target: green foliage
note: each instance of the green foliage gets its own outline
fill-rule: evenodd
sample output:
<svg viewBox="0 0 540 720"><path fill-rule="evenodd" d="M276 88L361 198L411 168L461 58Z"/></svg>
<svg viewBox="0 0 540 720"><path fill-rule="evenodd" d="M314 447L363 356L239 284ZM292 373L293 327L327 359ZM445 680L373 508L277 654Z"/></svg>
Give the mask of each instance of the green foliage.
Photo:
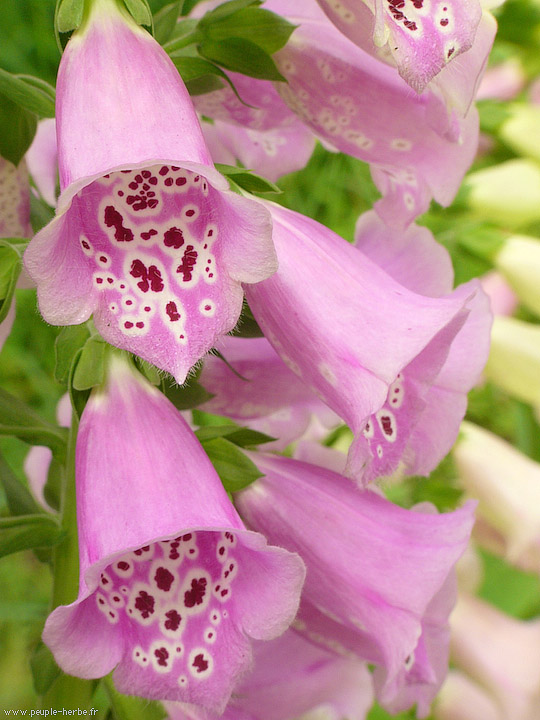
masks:
<svg viewBox="0 0 540 720"><path fill-rule="evenodd" d="M0 323L4 321L11 305L17 282L21 269L21 261L19 252L17 246L13 246L9 240L0 240Z"/></svg>
<svg viewBox="0 0 540 720"><path fill-rule="evenodd" d="M90 332L86 324L63 327L56 339L55 346L55 354L56 362L54 375L57 381L63 384L67 385L71 369L75 356L79 350L81 350L90 337Z"/></svg>
<svg viewBox="0 0 540 720"><path fill-rule="evenodd" d="M84 12L84 0L57 0L55 15L55 27L58 33L67 33L76 30L82 23Z"/></svg>
<svg viewBox="0 0 540 720"><path fill-rule="evenodd" d="M180 15L180 10L183 2L179 0L177 2L173 2L160 9L154 16L154 35L157 41L161 44L165 44L171 37L177 24L178 19Z"/></svg>
<svg viewBox="0 0 540 720"><path fill-rule="evenodd" d="M137 24L145 26L149 28L153 28L153 20L152 13L147 0L123 0L126 7Z"/></svg>
<svg viewBox="0 0 540 720"><path fill-rule="evenodd" d="M48 446L59 459L65 456L67 434L65 428L60 428L43 420L37 413L16 397L0 388L0 435L13 435L31 444Z"/></svg>
<svg viewBox="0 0 540 720"><path fill-rule="evenodd" d="M0 156L8 160L17 166L32 143L37 127L37 119L35 115L29 112L12 101L6 95L0 94Z"/></svg>
<svg viewBox="0 0 540 720"><path fill-rule="evenodd" d="M285 20L270 11L256 7L252 6L242 8L235 12L216 19L214 13L209 13L200 21L199 26L209 40L222 41L232 38L238 38L251 41L270 54L275 53L285 45L295 27Z"/></svg>
<svg viewBox="0 0 540 720"><path fill-rule="evenodd" d="M231 185L251 193L275 193L279 194L282 192L278 186L266 179L252 172L248 172L245 168L237 167L219 163L215 163L216 169L227 177Z"/></svg>
<svg viewBox="0 0 540 720"><path fill-rule="evenodd" d="M44 695L61 673L60 669L57 665L49 649L40 641L31 655L30 662L35 691L37 695Z"/></svg>
<svg viewBox="0 0 540 720"><path fill-rule="evenodd" d="M0 91L3 95L21 108L30 112L43 118L50 118L54 117L55 111L55 91L53 87L44 80L28 75L16 75L8 72L0 68Z"/></svg>
<svg viewBox="0 0 540 720"><path fill-rule="evenodd" d="M220 478L226 491L231 494L246 487L263 475L256 466L235 444L225 437L217 437L202 443L204 449Z"/></svg>
<svg viewBox="0 0 540 720"><path fill-rule="evenodd" d="M37 548L52 547L62 540L62 532L56 520L46 514L35 514L31 515L21 515L10 517L0 518L0 557L24 550Z"/></svg>
<svg viewBox="0 0 540 720"><path fill-rule="evenodd" d="M42 512L28 489L15 474L2 455L0 453L0 479L6 498L8 511L12 516L27 515L33 515Z"/></svg>

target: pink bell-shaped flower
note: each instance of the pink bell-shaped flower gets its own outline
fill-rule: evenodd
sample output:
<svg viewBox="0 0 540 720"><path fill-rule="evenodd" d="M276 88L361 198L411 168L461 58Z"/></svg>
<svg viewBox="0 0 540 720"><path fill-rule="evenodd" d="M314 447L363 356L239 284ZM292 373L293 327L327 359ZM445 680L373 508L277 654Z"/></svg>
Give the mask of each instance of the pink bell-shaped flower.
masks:
<svg viewBox="0 0 540 720"><path fill-rule="evenodd" d="M346 718L352 720L364 720L373 700L372 680L365 664L353 657L341 657L307 641L294 631L290 630L274 641L254 644L254 669L242 681L222 716L222 720L292 720L297 718L339 720ZM206 713L192 706L168 703L169 720L218 720L216 715Z"/></svg>
<svg viewBox="0 0 540 720"><path fill-rule="evenodd" d="M108 342L135 353L183 381L192 365L213 345L217 337L234 328L242 308L242 283L259 282L276 270L268 213L259 205L228 190L228 183L214 168L187 90L174 66L159 44L112 0L98 0L92 4L89 18L70 40L62 58L57 85L58 156L61 192L56 218L37 234L25 253L26 268L37 285L40 310L47 321L56 325L82 323L93 313L97 329Z"/></svg>
<svg viewBox="0 0 540 720"><path fill-rule="evenodd" d="M246 530L203 449L179 413L166 398L118 358L113 357L106 387L93 393L83 413L77 441L76 472L80 553L80 586L78 599L70 605L56 608L46 622L43 638L63 671L84 678L99 678L115 668L113 678L120 692L196 704L221 714L235 685L251 664L251 640L269 640L283 633L296 614L305 571L301 559L285 550L268 546L261 535Z"/></svg>
<svg viewBox="0 0 540 720"><path fill-rule="evenodd" d="M267 8L284 15L288 20L298 25L286 46L276 53L275 60L287 82L275 84L279 93L289 106L315 134L337 150L358 158L370 164L374 181L384 197L374 206L387 223L403 227L428 208L431 197L444 206L450 203L475 155L478 141L478 115L473 107L466 115L448 110L446 102L438 93L428 90L420 95L415 94L394 68L374 57L355 45L338 31L314 2L300 2L298 7L284 0L268 0Z"/></svg>
<svg viewBox="0 0 540 720"><path fill-rule="evenodd" d="M350 481L335 472L287 458L253 453L252 458L266 475L236 496L236 504L249 527L264 533L273 542L300 554L308 568L299 614L294 627L312 641L341 654L354 653L385 671L378 682L380 693L384 688L390 698L409 685L436 684L442 679L439 664L446 651L441 633L453 603L452 587L443 588L467 544L473 523L473 502L454 512L442 515L404 510L370 490L359 491ZM409 681L399 674L414 669L414 674ZM438 649L429 648L435 634ZM441 602L434 599L440 593Z"/></svg>
<svg viewBox="0 0 540 720"><path fill-rule="evenodd" d="M431 80L447 67L451 67L457 57L464 52L468 53L462 62L468 63L483 10L478 0L454 0L448 3L425 0L316 0L335 25L350 39L365 50L395 64L404 80L418 92L422 91Z"/></svg>
<svg viewBox="0 0 540 720"><path fill-rule="evenodd" d="M479 291L476 285L465 286L439 299L416 294L397 282L357 249L323 226L304 216L268 203L273 219L273 237L279 260L278 272L267 280L245 290L253 313L264 333L283 361L349 425L356 439L351 448L347 474L365 482L371 478L366 472L373 454L386 464L377 474L395 469L411 432L410 418L417 417L419 407L446 360L454 340L466 321ZM369 421L373 414L380 432L371 452L368 445L375 436ZM401 374L407 367L413 383L408 387ZM410 402L399 402L406 391ZM402 415L401 422L396 413L399 408Z"/></svg>

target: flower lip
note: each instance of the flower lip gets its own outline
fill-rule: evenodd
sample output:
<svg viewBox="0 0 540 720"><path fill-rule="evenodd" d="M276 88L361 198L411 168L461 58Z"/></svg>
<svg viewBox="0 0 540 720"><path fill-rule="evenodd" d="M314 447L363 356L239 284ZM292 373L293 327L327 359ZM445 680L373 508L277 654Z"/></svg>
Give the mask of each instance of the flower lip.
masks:
<svg viewBox="0 0 540 720"><path fill-rule="evenodd" d="M205 532L219 533L234 532L240 535L246 547L254 550L265 546L266 542L260 533L246 529L239 523L238 526L216 526L206 527L202 526L185 528L175 532L165 534L136 545L121 549L102 558L91 564L81 575L80 582L83 590L83 581L86 588L83 593L72 603L67 607L72 607L82 602L92 595L98 588L101 574L118 559L125 555L136 551L141 547L152 545L159 542L165 542L173 538L190 533Z"/></svg>
<svg viewBox="0 0 540 720"><path fill-rule="evenodd" d="M214 167L195 162L166 159L158 159L153 158L136 163L129 163L111 167L100 172L77 180L72 183L59 195L58 202L57 217L69 210L73 199L79 192L92 183L108 174L130 170L139 170L158 165L173 165L202 176L207 179L213 188L220 191L229 191L229 185L225 177L220 173Z"/></svg>

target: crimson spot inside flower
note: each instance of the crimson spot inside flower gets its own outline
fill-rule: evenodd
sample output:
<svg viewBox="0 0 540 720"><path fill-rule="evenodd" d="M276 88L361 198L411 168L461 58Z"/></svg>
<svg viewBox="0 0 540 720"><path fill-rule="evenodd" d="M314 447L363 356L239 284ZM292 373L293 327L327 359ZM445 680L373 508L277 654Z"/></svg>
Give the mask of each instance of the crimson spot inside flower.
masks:
<svg viewBox="0 0 540 720"><path fill-rule="evenodd" d="M161 292L165 288L160 270L155 265L151 265L147 268L140 259L135 259L132 263L130 271L131 276L135 278L141 278L137 285L141 291L146 292L150 289L154 292Z"/></svg>
<svg viewBox="0 0 540 720"><path fill-rule="evenodd" d="M165 622L165 628L172 631L176 631L179 627L182 619L181 615L174 609L165 613L165 617L168 619Z"/></svg>
<svg viewBox="0 0 540 720"><path fill-rule="evenodd" d="M122 215L112 206L105 207L104 220L107 227L115 227L115 239L120 242L131 242L134 238L133 232L129 229L124 227Z"/></svg>
<svg viewBox="0 0 540 720"><path fill-rule="evenodd" d="M193 245L188 245L184 252L181 264L177 267L176 272L182 274L182 278L185 283L192 279L193 271L197 260L198 254Z"/></svg>
<svg viewBox="0 0 540 720"><path fill-rule="evenodd" d="M145 553L149 552L150 548L149 544L148 546L144 546L134 551L134 554L138 556L140 556L144 553Z"/></svg>
<svg viewBox="0 0 540 720"><path fill-rule="evenodd" d="M202 653L201 654L196 655L193 661L192 666L197 669L195 670L199 673L206 671L208 668L208 661L204 657Z"/></svg>
<svg viewBox="0 0 540 720"><path fill-rule="evenodd" d="M141 589L135 601L135 608L139 610L143 618L146 619L154 613L155 600L153 596Z"/></svg>
<svg viewBox="0 0 540 720"><path fill-rule="evenodd" d="M162 647L155 650L154 653L155 656L158 660L158 665L166 667L167 665L167 659L169 658L169 654L166 648Z"/></svg>
<svg viewBox="0 0 540 720"><path fill-rule="evenodd" d="M174 581L174 577L172 573L167 569L161 566L157 568L154 578L157 586L160 590L169 591Z"/></svg>
<svg viewBox="0 0 540 720"><path fill-rule="evenodd" d="M118 568L123 571L127 571L128 570L130 566L128 565L130 564L125 561L119 561L117 565Z"/></svg>
<svg viewBox="0 0 540 720"><path fill-rule="evenodd" d="M170 247L177 249L183 246L184 242L184 238L182 230L176 227L172 227L164 233L164 242L165 246Z"/></svg>
<svg viewBox="0 0 540 720"><path fill-rule="evenodd" d="M386 435L391 436L393 435L393 431L392 422L389 416L382 416L381 419L381 423L383 431Z"/></svg>
<svg viewBox="0 0 540 720"><path fill-rule="evenodd" d="M181 317L179 313L175 301L169 301L166 306L166 312L171 322L178 321Z"/></svg>
<svg viewBox="0 0 540 720"><path fill-rule="evenodd" d="M206 578L201 578L197 579L193 579L191 583L191 589L184 593L184 603L186 607L191 608L202 603L205 596L207 583Z"/></svg>
<svg viewBox="0 0 540 720"><path fill-rule="evenodd" d="M157 230L153 229L152 227L149 231L140 233L143 240L149 240L152 236L157 235Z"/></svg>

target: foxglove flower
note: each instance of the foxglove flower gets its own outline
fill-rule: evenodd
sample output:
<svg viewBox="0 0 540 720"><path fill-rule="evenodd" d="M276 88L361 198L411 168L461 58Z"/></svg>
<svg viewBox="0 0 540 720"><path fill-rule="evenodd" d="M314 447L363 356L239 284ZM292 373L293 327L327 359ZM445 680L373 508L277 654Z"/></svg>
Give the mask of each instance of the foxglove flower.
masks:
<svg viewBox="0 0 540 720"><path fill-rule="evenodd" d="M479 540L486 536L489 547L491 538L498 538L498 544L508 562L521 564L528 559L536 558L535 567L540 569L540 465L497 436L471 423L464 423L460 437L453 453L459 475L460 482L469 495L479 500L478 516L487 527L483 533L480 526ZM486 533L488 527L491 531Z"/></svg>
<svg viewBox="0 0 540 720"><path fill-rule="evenodd" d="M250 666L250 639L270 640L283 632L295 616L304 574L302 560L281 548L268 547L263 536L246 530L228 498L211 463L186 423L168 400L117 358L113 359L107 387L93 394L83 412L77 442L76 469L80 555L80 589L76 602L56 608L46 622L43 638L63 671L84 678L99 678L115 668L113 678L120 692L198 704L217 714L223 711L234 685Z"/></svg>
<svg viewBox="0 0 540 720"><path fill-rule="evenodd" d="M44 318L52 324L80 324L93 313L96 327L107 341L137 354L183 381L192 365L212 346L216 338L233 328L241 312L242 294L241 283L258 282L276 270L268 213L261 206L228 190L227 182L214 168L189 96L172 62L159 45L111 0L93 2L89 20L72 37L62 57L57 88L58 156L61 192L56 218L34 238L25 255L26 268L38 286L39 305Z"/></svg>
<svg viewBox="0 0 540 720"><path fill-rule="evenodd" d="M455 512L444 515L409 511L396 506L371 490L360 491L346 478L330 471L287 458L258 454L251 455L265 476L236 496L237 506L249 526L265 534L270 540L300 554L306 562L307 574L298 619L293 626L309 639L339 653L351 652L385 669L385 688L395 682L402 670L414 667L418 648L418 663L426 667L426 649L417 646L424 630L422 624L430 604L441 590L455 563L465 549L473 523L473 502Z"/></svg>
<svg viewBox="0 0 540 720"><path fill-rule="evenodd" d="M450 670L438 696L433 711L433 717L437 720L504 720L496 703L483 688L459 671Z"/></svg>
<svg viewBox="0 0 540 720"><path fill-rule="evenodd" d="M319 19L311 14L297 18L290 8L284 12L289 20L300 23L285 47L275 54L276 63L287 82L276 85L283 99L314 133L338 150L370 163L374 179L384 198L376 203L376 209L388 223L404 226L427 208L432 197L443 206L450 203L475 155L478 137L477 112L473 107L463 120L452 113L449 118L445 102L430 90L417 97L399 76L396 69L374 58L353 44L336 29L321 12ZM268 9L279 11L285 4L277 0L269 0Z"/></svg>
<svg viewBox="0 0 540 720"><path fill-rule="evenodd" d="M430 380L429 355L421 354L406 367L391 387L384 405L368 422L354 449L357 465L364 461L370 464L364 476L369 479L391 474L399 469L407 474L428 475L450 450L456 439L467 405L467 394L477 382L488 357L492 319L487 296L481 291L477 281L461 286L458 292L475 294L468 304L470 313L451 344L446 359ZM429 296L437 297L450 292L453 284L453 269L447 251L437 243L427 228L411 225L406 232L398 232L386 227L374 212L370 211L359 218L356 231L356 246L396 280L410 290ZM400 429L391 444L386 441L393 438L385 430L385 423ZM379 447L383 447L383 454L380 458Z"/></svg>
<svg viewBox="0 0 540 720"><path fill-rule="evenodd" d="M312 644L293 631L287 631L283 636L271 642L254 644L254 669L243 681L237 689L230 703L222 716L222 720L293 720L300 717L326 718L330 720L340 720L345 717L351 720L364 720L373 700L371 677L364 663L354 658L343 658ZM216 716L205 713L196 708L177 704L167 704L170 720L218 720Z"/></svg>
<svg viewBox="0 0 540 720"><path fill-rule="evenodd" d="M442 686L448 670L450 633L449 617L455 605L457 597L457 585L455 572L451 571L442 587L429 603L421 621L422 631L414 652L393 680L389 680L387 671L381 667L375 668L374 679L377 698L380 704L392 714L405 710L416 704L416 714L418 718L426 718L430 713L431 704ZM426 509L416 505L415 510Z"/></svg>
<svg viewBox="0 0 540 720"><path fill-rule="evenodd" d="M410 414L417 411L417 404L432 384L446 359L457 332L461 329L469 313L469 305L477 293L476 287L464 287L445 297L431 298L413 293L395 281L357 249L315 221L278 206L267 204L273 216L274 240L279 260L279 270L273 277L245 291L256 320L282 360L348 424L356 438L349 455L348 475L361 479L369 462L366 440L373 437L372 428L368 426L370 416L374 414L384 440L375 444L374 450L381 461L387 455L392 464L403 449L407 436L393 411L383 407L387 403L399 410L402 394L409 391L401 374L408 366L416 388L411 388L409 402L404 407L403 424L407 426ZM297 282L300 275L305 282Z"/></svg>
<svg viewBox="0 0 540 720"><path fill-rule="evenodd" d="M274 181L284 174L300 169L305 166L314 148L315 140L312 132L288 107L270 81L252 78L230 71L229 76L242 100L235 93L230 86L194 98L194 105L201 115L212 118L214 124L202 123L204 136L214 161L235 165L237 159L246 167L250 168Z"/></svg>
<svg viewBox="0 0 540 720"><path fill-rule="evenodd" d="M265 444L265 448L283 449L306 432L314 414L326 432L339 423L339 417L329 408L288 368L265 338L250 338L226 337L219 344L218 348L227 362L211 354L205 358L199 381L204 388L215 396L200 406L202 410L227 416L240 424L244 424L276 438L276 442Z"/></svg>
<svg viewBox="0 0 540 720"><path fill-rule="evenodd" d="M502 247L494 258L495 265L504 276L525 306L540 317L540 239L527 236L516 235L506 239Z"/></svg>
<svg viewBox="0 0 540 720"><path fill-rule="evenodd" d="M348 37L366 51L391 59L406 82L418 92L422 92L430 81L460 54L470 50L483 12L478 0L460 0L450 3L419 0L316 0L335 25Z"/></svg>
<svg viewBox="0 0 540 720"><path fill-rule="evenodd" d="M461 595L451 620L452 633L451 644L451 658L456 666L484 688L494 700L503 718L515 720L532 720L540 715L540 621L521 621L510 617L484 601L471 596Z"/></svg>
<svg viewBox="0 0 540 720"><path fill-rule="evenodd" d="M517 297L503 276L499 272L494 270L487 273L480 278L482 288L489 298L491 309L494 315L503 315L508 316L513 314L517 308L519 301Z"/></svg>

